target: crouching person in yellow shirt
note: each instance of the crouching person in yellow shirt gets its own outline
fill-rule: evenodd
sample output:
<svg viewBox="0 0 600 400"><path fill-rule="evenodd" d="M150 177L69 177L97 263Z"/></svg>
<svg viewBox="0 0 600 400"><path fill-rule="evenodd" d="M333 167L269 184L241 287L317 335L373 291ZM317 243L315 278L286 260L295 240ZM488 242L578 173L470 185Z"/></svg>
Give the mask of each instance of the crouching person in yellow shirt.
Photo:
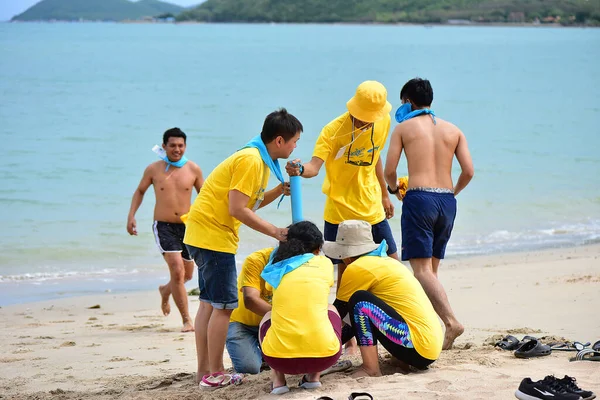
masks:
<svg viewBox="0 0 600 400"><path fill-rule="evenodd" d="M340 223L335 242L324 242L323 251L328 257L342 259L347 266L342 276L334 304L343 319L348 314L353 328L351 333L356 337L363 361L363 366L353 376L381 376L377 348L378 342L407 369L409 365L423 370L438 358L442 348L443 334L441 325L431 303L420 284L411 272L398 261L386 256L386 243L376 244L373 239L369 222L354 220L350 220ZM352 338L345 331L343 341Z"/></svg>
<svg viewBox="0 0 600 400"><path fill-rule="evenodd" d="M230 319L226 343L226 347L235 371L239 373L258 374L263 361L259 340L258 330L261 319L267 312L271 311L272 287L267 288L264 280L260 275L269 261L274 248L266 248L253 253L246 258L238 279L238 308L233 311Z"/></svg>
<svg viewBox="0 0 600 400"><path fill-rule="evenodd" d="M272 311L265 315L259 327L259 337L261 342L263 357L272 370L272 394L282 394L289 391L284 374L305 374L299 385L305 389L313 389L321 386L319 373L336 363L341 354L341 320L335 308L328 304L328 296L333 283L333 264L327 257L318 255L324 242L320 230L311 222L303 221L289 226L286 243L281 241L271 264L267 265L261 275L273 289Z"/></svg>

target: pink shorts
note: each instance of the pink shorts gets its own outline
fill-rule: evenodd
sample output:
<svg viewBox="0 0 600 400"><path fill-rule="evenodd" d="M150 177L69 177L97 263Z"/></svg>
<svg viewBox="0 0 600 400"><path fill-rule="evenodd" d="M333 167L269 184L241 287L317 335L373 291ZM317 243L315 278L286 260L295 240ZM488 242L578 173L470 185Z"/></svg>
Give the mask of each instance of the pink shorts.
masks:
<svg viewBox="0 0 600 400"><path fill-rule="evenodd" d="M342 328L342 322L338 314L329 309L328 316L340 343L339 351L333 356L318 358L280 358L267 356L263 352L263 359L271 368L279 372L292 375L314 373L320 372L335 364L341 355L342 351L341 334ZM262 342L271 325L271 320L269 319L262 325L259 333L260 341Z"/></svg>

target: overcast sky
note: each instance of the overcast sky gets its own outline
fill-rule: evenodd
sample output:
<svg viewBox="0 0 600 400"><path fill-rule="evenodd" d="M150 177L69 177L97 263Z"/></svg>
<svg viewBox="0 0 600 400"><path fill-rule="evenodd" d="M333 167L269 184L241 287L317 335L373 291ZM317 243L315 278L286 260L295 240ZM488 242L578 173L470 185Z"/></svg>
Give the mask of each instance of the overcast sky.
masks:
<svg viewBox="0 0 600 400"><path fill-rule="evenodd" d="M9 20L14 16L21 13L33 5L39 2L41 0L0 0L0 21L5 21ZM182 6L186 7L202 3L203 0L165 0L168 2Z"/></svg>

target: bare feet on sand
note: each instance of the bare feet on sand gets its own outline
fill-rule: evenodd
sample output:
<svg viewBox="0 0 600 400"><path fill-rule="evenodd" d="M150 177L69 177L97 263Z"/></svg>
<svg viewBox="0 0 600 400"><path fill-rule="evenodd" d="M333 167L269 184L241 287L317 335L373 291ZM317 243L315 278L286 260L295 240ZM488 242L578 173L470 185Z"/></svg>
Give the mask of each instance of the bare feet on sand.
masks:
<svg viewBox="0 0 600 400"><path fill-rule="evenodd" d="M193 323L189 320L185 321L184 321L182 330L180 331L183 332L194 332L194 327Z"/></svg>
<svg viewBox="0 0 600 400"><path fill-rule="evenodd" d="M462 335L464 331L464 327L459 323L457 321L455 325L450 325L446 327L445 335L442 349L447 350L451 349L455 339L461 335Z"/></svg>
<svg viewBox="0 0 600 400"><path fill-rule="evenodd" d="M379 371L375 372L375 371L372 372L365 370L362 366L354 372L351 376L352 378L369 377L378 377L382 376L381 372Z"/></svg>
<svg viewBox="0 0 600 400"><path fill-rule="evenodd" d="M170 306L169 302L170 292L167 287L166 285L161 285L160 287L159 285L159 290L161 297L161 308L164 316L168 316L170 313Z"/></svg>
<svg viewBox="0 0 600 400"><path fill-rule="evenodd" d="M344 354L350 356L352 356L360 354L360 350L359 349L355 338L353 338L348 342L346 344L344 350Z"/></svg>

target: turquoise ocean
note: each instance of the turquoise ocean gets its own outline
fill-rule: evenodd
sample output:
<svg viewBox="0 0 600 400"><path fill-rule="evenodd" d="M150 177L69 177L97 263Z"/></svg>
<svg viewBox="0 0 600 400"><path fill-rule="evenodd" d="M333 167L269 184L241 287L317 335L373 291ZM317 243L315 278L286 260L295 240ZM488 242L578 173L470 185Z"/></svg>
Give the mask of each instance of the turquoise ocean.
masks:
<svg viewBox="0 0 600 400"><path fill-rule="evenodd" d="M153 191L149 190L137 216L139 237L129 237L125 228L130 199L146 165L157 159L151 148L168 128L178 126L188 134L187 157L197 162L207 176L217 164L259 132L265 115L283 105L303 122L305 131L293 156L309 160L316 137L323 125L345 111L345 103L362 80L379 80L387 87L391 104L399 106L399 90L408 79L417 76L431 79L435 95L433 107L438 116L457 124L467 136L476 169L475 179L459 197L459 211L447 257L600 243L600 29L322 25L26 24L0 24L0 138L3 148L0 166L0 305L82 294L154 289L169 276L152 236ZM304 216L322 226L322 175L303 182ZM273 240L242 228L238 264L252 251L273 244ZM278 210L275 203L259 212L265 218L281 227L291 222L290 201L286 200ZM396 238L400 242L400 203L396 202L397 215L390 221ZM399 175L406 171L406 162L400 162Z"/></svg>

